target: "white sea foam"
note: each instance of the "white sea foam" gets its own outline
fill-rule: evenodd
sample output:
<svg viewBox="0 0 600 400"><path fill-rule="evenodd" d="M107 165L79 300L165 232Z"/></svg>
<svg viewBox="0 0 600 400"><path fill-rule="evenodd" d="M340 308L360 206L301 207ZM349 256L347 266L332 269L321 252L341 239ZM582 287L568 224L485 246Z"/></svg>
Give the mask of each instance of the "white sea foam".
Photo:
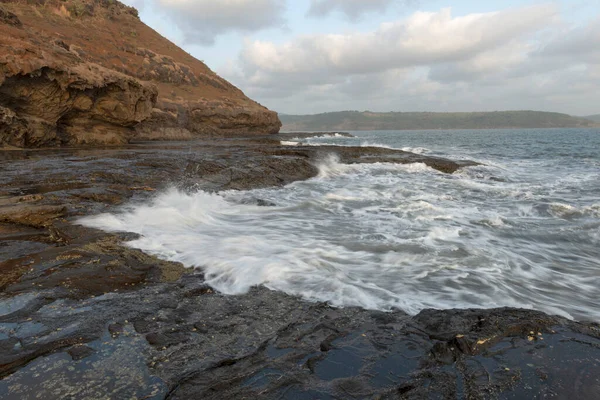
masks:
<svg viewBox="0 0 600 400"><path fill-rule="evenodd" d="M312 141L308 140L305 144L309 146L314 146L318 147L327 146L332 146L345 147L348 145L342 143L322 141ZM390 149L397 149L393 147L385 144L368 141L363 141L363 142L352 144L353 146L366 147L372 147Z"/></svg>
<svg viewBox="0 0 600 400"><path fill-rule="evenodd" d="M376 141L368 140L362 140L358 144L351 144L355 146L366 147L372 147L389 149L400 150L417 154L426 154L432 151L428 149L423 147L395 147L391 145L382 143ZM347 144L335 142L317 140L312 142L312 139L319 139L335 137L337 138L352 139L344 136L340 135L338 136L324 136L316 138L309 138L306 144L312 146L346 146ZM292 139L295 140L301 140L299 139Z"/></svg>
<svg viewBox="0 0 600 400"><path fill-rule="evenodd" d="M280 144L283 146L296 146L300 145L300 142L294 141L280 141Z"/></svg>
<svg viewBox="0 0 600 400"><path fill-rule="evenodd" d="M432 151L428 149L423 147L403 147L401 150L418 154L424 154L429 153Z"/></svg>
<svg viewBox="0 0 600 400"><path fill-rule="evenodd" d="M293 141L300 141L305 140L309 141L314 140L318 141L322 139L342 138L345 139L353 139L355 138L351 136L347 136L340 133L329 133L325 134L317 134L317 135L304 138L297 137L290 139Z"/></svg>
<svg viewBox="0 0 600 400"><path fill-rule="evenodd" d="M599 242L600 207L593 191L584 200L570 194L571 182L551 174L537 176L548 171L547 166L525 162L516 167L506 163L468 168L452 175L441 173L422 164L343 164L333 155L320 160L318 177L275 189L259 189L246 192L229 191L219 194L183 193L173 189L160 193L146 204L132 204L115 213L83 218L80 223L109 231L130 231L142 235L128 244L168 260L182 262L186 267L203 269L209 285L226 294L244 293L253 285L263 285L311 300L327 301L336 306L357 306L373 309L387 310L397 307L413 314L424 308L485 307L509 306L534 308L569 317L600 319L600 311L594 303L600 297L597 250ZM264 207L248 204L247 197L265 200L277 206Z"/></svg>
<svg viewBox="0 0 600 400"><path fill-rule="evenodd" d="M600 218L600 203L596 203L589 206L583 207L582 211L586 214L592 216L599 218Z"/></svg>
<svg viewBox="0 0 600 400"><path fill-rule="evenodd" d="M501 216L495 216L493 217L481 220L480 223L491 227L500 227L505 226L505 223Z"/></svg>
<svg viewBox="0 0 600 400"><path fill-rule="evenodd" d="M568 204L558 203L553 203L549 205L549 212L558 218L573 218L578 217L583 215L582 211L573 206Z"/></svg>
<svg viewBox="0 0 600 400"><path fill-rule="evenodd" d="M351 136L347 136L337 132L333 133L331 133L319 134L315 136L309 137L309 139L315 139L334 138L352 138Z"/></svg>

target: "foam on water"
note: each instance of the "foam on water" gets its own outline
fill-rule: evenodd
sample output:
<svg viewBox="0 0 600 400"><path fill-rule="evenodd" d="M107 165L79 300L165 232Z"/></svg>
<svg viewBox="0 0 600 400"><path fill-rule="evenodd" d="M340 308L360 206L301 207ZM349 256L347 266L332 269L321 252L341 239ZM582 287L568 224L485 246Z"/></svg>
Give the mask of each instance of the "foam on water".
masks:
<svg viewBox="0 0 600 400"><path fill-rule="evenodd" d="M347 136L340 133L327 133L323 134L317 134L314 136L310 136L306 138L303 139L299 137L293 138L290 140L295 141L300 141L304 140L309 141L319 141L325 139L353 139L353 137L351 136Z"/></svg>
<svg viewBox="0 0 600 400"><path fill-rule="evenodd" d="M467 168L453 175L443 174L422 164L399 165L386 163L343 165L333 156L321 161L318 177L281 188L223 192L219 194L183 193L173 189L159 194L146 204L131 204L117 213L84 218L80 223L109 231L137 232L141 237L127 244L163 258L203 270L209 284L225 294L245 293L251 286L263 284L272 289L339 306L354 306L384 310L399 308L413 314L424 308L487 307L507 306L532 308L569 317L600 320L599 205L597 200L600 187L593 188L594 169L570 168L564 171L548 170L548 163L490 156L485 166ZM256 207L259 199L277 205L273 207ZM573 192L582 182L586 183L578 193Z"/></svg>
<svg viewBox="0 0 600 400"><path fill-rule="evenodd" d="M426 154L430 152L430 150L426 148L422 147L403 147L401 150L418 154Z"/></svg>

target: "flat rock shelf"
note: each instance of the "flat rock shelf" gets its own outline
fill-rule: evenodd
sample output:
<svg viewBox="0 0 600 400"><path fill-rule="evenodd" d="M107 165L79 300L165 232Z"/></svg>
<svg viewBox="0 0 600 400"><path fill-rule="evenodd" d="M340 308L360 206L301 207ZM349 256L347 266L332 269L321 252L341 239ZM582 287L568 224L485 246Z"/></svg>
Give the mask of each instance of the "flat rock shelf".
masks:
<svg viewBox="0 0 600 400"><path fill-rule="evenodd" d="M355 399L440 398L598 398L600 390L600 326L595 323L577 322L535 311L506 308L499 309L425 310L412 317L401 311L383 312L352 308L334 308L257 286L244 295L226 296L206 285L202 271L186 269L180 264L164 261L121 244L136 237L131 233L110 234L76 224L79 217L111 211L127 202L140 202L169 187L213 192L279 186L318 175L317 161L332 153L343 163L393 162L400 163L420 162L448 174L470 163L375 147L281 146L279 141L300 135L258 137L187 142L139 143L120 148L29 150L0 152L0 330L0 395L3 399L60 398L220 399L225 398Z"/></svg>

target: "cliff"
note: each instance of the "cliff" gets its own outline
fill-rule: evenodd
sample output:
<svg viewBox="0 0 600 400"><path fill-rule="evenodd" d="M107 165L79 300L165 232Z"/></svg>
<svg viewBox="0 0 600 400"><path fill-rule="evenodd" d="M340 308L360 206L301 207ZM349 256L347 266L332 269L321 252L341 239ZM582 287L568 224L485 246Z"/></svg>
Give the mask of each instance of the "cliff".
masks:
<svg viewBox="0 0 600 400"><path fill-rule="evenodd" d="M423 112L391 112L379 113L375 112L343 111L309 115L280 115L283 125L285 131L301 130L315 131L328 130L407 130L422 129L426 130L441 129L508 129L593 127L594 123L588 120L560 113L532 111L467 112L447 113Z"/></svg>
<svg viewBox="0 0 600 400"><path fill-rule="evenodd" d="M34 2L22 0L0 0L0 146L33 147L96 144L122 144L132 139L188 139L200 136L232 136L250 134L268 134L278 132L281 124L276 114L245 96L243 92L210 70L205 64L186 53L140 21L136 10L113 0L51 0Z"/></svg>

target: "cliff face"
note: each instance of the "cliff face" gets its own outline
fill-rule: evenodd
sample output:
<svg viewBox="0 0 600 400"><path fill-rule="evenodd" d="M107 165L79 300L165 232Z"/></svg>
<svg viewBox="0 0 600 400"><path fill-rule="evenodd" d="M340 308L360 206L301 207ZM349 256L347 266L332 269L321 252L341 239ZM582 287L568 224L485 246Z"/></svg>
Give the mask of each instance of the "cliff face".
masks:
<svg viewBox="0 0 600 400"><path fill-rule="evenodd" d="M186 53L140 21L136 10L113 0L52 0L33 2L22 0L0 0L0 145L23 147L93 144L121 144L133 139L185 139L201 136L232 136L244 134L266 134L278 132L281 124L276 114L248 98L238 89L214 73L204 64Z"/></svg>

